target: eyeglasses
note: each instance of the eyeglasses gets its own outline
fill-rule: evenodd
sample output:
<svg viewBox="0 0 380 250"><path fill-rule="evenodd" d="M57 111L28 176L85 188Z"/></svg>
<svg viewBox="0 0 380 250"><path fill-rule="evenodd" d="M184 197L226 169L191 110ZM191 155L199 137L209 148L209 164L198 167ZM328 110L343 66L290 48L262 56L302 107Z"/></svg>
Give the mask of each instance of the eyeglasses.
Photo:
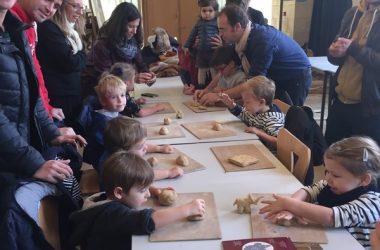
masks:
<svg viewBox="0 0 380 250"><path fill-rule="evenodd" d="M75 11L84 11L85 7L86 6L81 5L68 2L66 3L71 6Z"/></svg>

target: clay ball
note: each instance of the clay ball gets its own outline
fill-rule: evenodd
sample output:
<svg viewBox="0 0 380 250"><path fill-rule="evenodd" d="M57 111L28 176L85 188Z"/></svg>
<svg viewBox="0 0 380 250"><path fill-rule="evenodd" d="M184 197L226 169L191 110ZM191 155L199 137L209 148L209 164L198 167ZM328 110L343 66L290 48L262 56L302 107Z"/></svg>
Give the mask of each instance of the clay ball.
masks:
<svg viewBox="0 0 380 250"><path fill-rule="evenodd" d="M181 110L177 110L176 114L176 118L178 119L182 119L183 117L183 112Z"/></svg>
<svg viewBox="0 0 380 250"><path fill-rule="evenodd" d="M173 190L168 189L164 189L158 196L158 200L161 205L168 206L173 205L177 198L177 193Z"/></svg>
<svg viewBox="0 0 380 250"><path fill-rule="evenodd" d="M164 122L164 125L170 125L172 121L169 117L165 117L164 120L163 124Z"/></svg>
<svg viewBox="0 0 380 250"><path fill-rule="evenodd" d="M149 157L147 160L148 162L151 166L152 167L156 166L158 162L158 159L155 157Z"/></svg>
<svg viewBox="0 0 380 250"><path fill-rule="evenodd" d="M188 216L186 219L190 221L199 221L204 219L205 218L205 214L202 215L198 214L200 215L196 215Z"/></svg>
<svg viewBox="0 0 380 250"><path fill-rule="evenodd" d="M216 131L220 131L224 128L223 127L220 123L214 123L213 125L213 129Z"/></svg>
<svg viewBox="0 0 380 250"><path fill-rule="evenodd" d="M187 157L183 155L181 155L176 158L176 162L179 166L183 166L184 167L189 165L189 161Z"/></svg>
<svg viewBox="0 0 380 250"><path fill-rule="evenodd" d="M160 131L159 129L159 134L162 135L168 135L169 133L169 131L167 127L161 127Z"/></svg>

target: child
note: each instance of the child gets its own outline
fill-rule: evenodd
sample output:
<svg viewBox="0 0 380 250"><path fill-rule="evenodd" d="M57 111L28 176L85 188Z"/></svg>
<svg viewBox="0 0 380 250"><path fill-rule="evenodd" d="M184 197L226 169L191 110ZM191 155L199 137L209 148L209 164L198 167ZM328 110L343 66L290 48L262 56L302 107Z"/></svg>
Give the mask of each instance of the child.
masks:
<svg viewBox="0 0 380 250"><path fill-rule="evenodd" d="M221 47L217 48L213 54L210 62L210 66L212 66L216 72L218 72L220 76L219 80L217 82L213 81L207 86L206 91L215 92L220 92L229 89L246 81L245 73L241 70L240 65L240 60L233 46L226 45Z"/></svg>
<svg viewBox="0 0 380 250"><path fill-rule="evenodd" d="M134 99L130 97L129 92L134 90L134 85L135 71L134 67L130 64L126 63L115 63L110 70L110 74L114 75L118 77L123 80L127 87L126 100L127 100L125 108L120 114L125 115L131 117L137 116L138 117L143 117L148 116L163 110L164 106L160 104L157 104L152 107L146 108L141 108L140 104L143 104L147 101L143 98L140 98L135 101Z"/></svg>
<svg viewBox="0 0 380 250"><path fill-rule="evenodd" d="M226 94L221 92L220 95L220 100L226 104L232 114L240 118L248 127L245 132L254 133L271 149L276 147L276 138L280 129L284 127L284 115L277 106L272 103L275 92L275 85L273 81L263 76L257 76L250 79L245 83L241 94L244 104L244 108L236 103Z"/></svg>
<svg viewBox="0 0 380 250"><path fill-rule="evenodd" d="M174 151L171 145L162 145L146 144L146 130L139 121L124 116L120 116L109 121L104 131L104 143L105 151L100 160L98 168L98 172L102 172L102 164L109 156L117 151L122 150L132 152L140 156L144 156L147 153L163 153L167 154L175 152ZM156 180L168 178L175 178L184 174L183 169L179 167L175 167L166 170L162 169L154 169L154 179Z"/></svg>
<svg viewBox="0 0 380 250"><path fill-rule="evenodd" d="M131 249L131 239L132 235L137 235L150 234L156 229L192 215L205 215L205 202L201 199L196 199L183 205L160 210L146 209L137 210L147 199L150 195L148 188L152 182L154 177L153 171L150 165L143 159L139 156L125 151L119 151L112 155L105 163L103 178L105 188L105 192L99 193L89 197L86 201L81 211L75 212L70 218L76 226L71 238L72 245L80 245L82 250L112 249L114 250L123 249Z"/></svg>
<svg viewBox="0 0 380 250"><path fill-rule="evenodd" d="M206 76L209 71L213 77L215 72L211 69L209 64L213 51L211 42L213 37L217 36L219 32L217 27L216 16L219 6L215 0L198 0L198 4L201 13L200 18L195 25L192 30L184 46L185 55L188 54L190 48L196 47L196 64L198 67L198 84L201 88L205 86L206 82Z"/></svg>
<svg viewBox="0 0 380 250"><path fill-rule="evenodd" d="M324 156L326 171L325 179L299 190L290 197L274 195L275 201L262 201L267 205L260 210L260 213L268 213L267 217L274 222L278 222L282 220L290 220L294 217L299 218L305 223L310 222L316 223L325 226L338 228L343 227L347 229L365 248L370 249L370 233L375 227L376 221L380 219L380 193L376 192L377 188L377 181L380 175L380 149L374 140L367 137L352 137L344 139L333 144L327 149Z"/></svg>

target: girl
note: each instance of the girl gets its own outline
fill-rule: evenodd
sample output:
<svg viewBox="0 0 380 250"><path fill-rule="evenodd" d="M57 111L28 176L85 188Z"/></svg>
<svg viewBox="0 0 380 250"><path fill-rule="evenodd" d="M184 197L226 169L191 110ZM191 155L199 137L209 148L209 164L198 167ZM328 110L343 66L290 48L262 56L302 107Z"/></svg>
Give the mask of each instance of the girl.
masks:
<svg viewBox="0 0 380 250"><path fill-rule="evenodd" d="M209 71L213 78L215 71L209 67L210 61L213 51L211 43L213 37L218 36L218 28L216 20L216 14L219 8L218 3L214 0L199 0L198 5L201 13L200 18L195 25L192 30L184 46L184 52L186 56L189 52L189 48L190 49L196 46L196 64L198 67L198 84L200 88L204 88L206 84L206 76Z"/></svg>
<svg viewBox="0 0 380 250"><path fill-rule="evenodd" d="M377 192L377 180L380 175L380 149L374 140L367 137L353 137L344 139L333 144L327 149L324 156L326 171L325 179L310 186L300 189L290 197L274 195L275 201L263 201L266 205L260 211L260 213L268 213L266 217L277 223L284 220L290 220L294 217L303 223L311 222L325 226L338 228L343 227L347 229L366 249L370 249L370 233L375 227L376 221L380 219L380 193Z"/></svg>
<svg viewBox="0 0 380 250"><path fill-rule="evenodd" d="M130 97L129 92L133 91L134 89L135 70L131 64L125 63L116 63L110 68L110 73L118 77L123 80L127 87L127 91L126 95L127 101L124 111L121 112L121 114L131 117L137 116L140 117L148 116L163 110L164 106L161 104L157 104L152 107L145 108L141 108L140 105L145 103L145 98L140 98L135 101L134 99Z"/></svg>

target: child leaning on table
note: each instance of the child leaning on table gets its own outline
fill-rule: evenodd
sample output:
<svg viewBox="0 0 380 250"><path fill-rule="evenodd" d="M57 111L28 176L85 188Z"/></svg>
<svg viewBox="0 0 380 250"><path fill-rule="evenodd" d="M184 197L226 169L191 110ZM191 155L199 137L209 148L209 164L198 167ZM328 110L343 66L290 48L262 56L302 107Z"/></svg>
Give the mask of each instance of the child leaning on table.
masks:
<svg viewBox="0 0 380 250"><path fill-rule="evenodd" d="M132 249L131 244L131 239L132 235L139 235L150 234L156 229L172 223L180 219L193 215L204 215L205 211L205 202L201 199L196 199L186 204L180 206L157 210L149 209L137 209L151 196L148 188L154 179L154 174L150 165L138 155L124 151L118 151L111 156L106 160L103 175L103 180L105 192L98 193L87 198L81 211L75 212L70 218L75 226L71 239L71 244L75 246L80 245L82 250L87 250L108 249L119 250Z"/></svg>
<svg viewBox="0 0 380 250"><path fill-rule="evenodd" d="M295 218L304 223L316 223L327 227L346 228L358 242L368 249L370 249L370 233L375 228L375 224L380 218L380 194L377 190L377 181L380 175L380 149L376 142L368 137L350 137L337 142L331 145L326 151L324 157L326 170L326 174L324 179L310 186L305 187L299 190L290 197L274 195L275 201L262 201L267 205L260 210L260 213L269 213L265 216L276 223Z"/></svg>
<svg viewBox="0 0 380 250"><path fill-rule="evenodd" d="M174 152L172 145L162 145L146 144L147 132L146 130L139 121L124 116L120 116L109 121L104 131L104 143L105 151L101 157L99 164L99 172L102 172L102 167L103 163L109 156L117 151L122 150L135 153L140 156L144 156L147 153L162 153L169 154ZM170 169L154 169L154 180L169 178L173 178L184 175L184 173L182 168L176 166Z"/></svg>
<svg viewBox="0 0 380 250"><path fill-rule="evenodd" d="M263 76L256 76L243 83L243 89L241 94L244 105L243 107L235 103L227 94L220 92L220 99L228 108L231 113L241 119L248 127L245 132L254 133L263 141L265 145L272 149L276 147L276 138L280 129L284 127L285 118L284 115L277 106L272 103L275 92L275 85L273 81Z"/></svg>
<svg viewBox="0 0 380 250"><path fill-rule="evenodd" d="M139 117L143 117L148 116L163 110L164 106L161 104L157 104L151 107L144 108L139 105L146 102L145 98L141 98L134 100L128 93L134 90L135 69L134 69L133 65L126 63L115 63L111 68L109 73L118 77L125 83L127 87L126 100L126 105L124 109L120 114L132 117L136 116Z"/></svg>

